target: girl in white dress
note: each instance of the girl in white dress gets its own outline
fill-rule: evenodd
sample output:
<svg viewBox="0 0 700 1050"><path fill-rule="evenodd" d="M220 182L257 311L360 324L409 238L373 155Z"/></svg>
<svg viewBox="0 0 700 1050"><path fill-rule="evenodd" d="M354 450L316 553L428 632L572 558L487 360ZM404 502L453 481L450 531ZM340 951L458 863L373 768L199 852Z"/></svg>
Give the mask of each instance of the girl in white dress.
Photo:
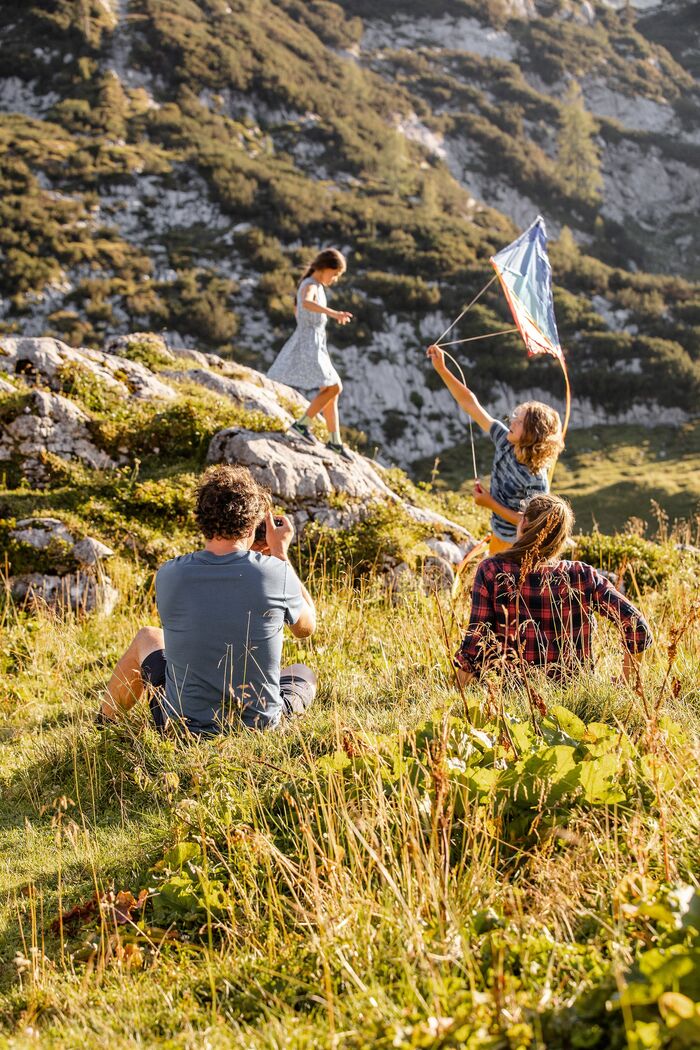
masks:
<svg viewBox="0 0 700 1050"><path fill-rule="evenodd" d="M352 319L352 313L328 309L325 289L333 285L346 270L346 262L342 253L335 249L324 249L315 258L303 276L297 290L295 310L297 321L297 329L285 344L268 372L269 378L307 392L319 389L301 419L292 424L290 432L311 443L316 441L310 429L311 420L320 412L324 415L330 437L326 447L350 461L351 456L342 443L339 427L338 402L342 387L340 378L330 359L326 339L326 327L328 317L343 325Z"/></svg>

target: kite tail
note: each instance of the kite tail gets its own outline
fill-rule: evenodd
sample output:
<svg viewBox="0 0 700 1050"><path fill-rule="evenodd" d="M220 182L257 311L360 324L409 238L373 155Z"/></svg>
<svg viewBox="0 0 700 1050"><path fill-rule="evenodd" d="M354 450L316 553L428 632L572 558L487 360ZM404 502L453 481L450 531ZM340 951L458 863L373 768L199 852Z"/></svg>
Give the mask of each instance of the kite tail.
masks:
<svg viewBox="0 0 700 1050"><path fill-rule="evenodd" d="M562 437L565 438L569 425L571 410L571 389L566 362L563 353L559 359L565 380L566 394L565 416L562 428ZM552 465L549 474L549 485L551 486L556 466L556 460Z"/></svg>
<svg viewBox="0 0 700 1050"><path fill-rule="evenodd" d="M562 432L562 436L565 437L568 429L571 411L571 390L567 367L565 359L562 353L560 360L565 380L566 388L566 400L565 417Z"/></svg>

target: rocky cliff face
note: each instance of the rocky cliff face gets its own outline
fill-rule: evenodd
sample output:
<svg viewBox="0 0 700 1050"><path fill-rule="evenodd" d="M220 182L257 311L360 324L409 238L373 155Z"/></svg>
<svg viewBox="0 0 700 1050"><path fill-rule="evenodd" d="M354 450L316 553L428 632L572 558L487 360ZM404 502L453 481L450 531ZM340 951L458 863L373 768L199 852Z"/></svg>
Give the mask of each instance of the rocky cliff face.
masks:
<svg viewBox="0 0 700 1050"><path fill-rule="evenodd" d="M74 19L71 6L36 0L0 11L6 49L0 84L0 130L5 148L2 162L0 324L8 335L53 336L99 348L108 333L158 327L174 348L192 346L265 367L293 327L291 296L300 267L315 245L331 241L347 250L350 261L348 287L335 298L357 315L353 328L331 334L345 386L343 417L387 456L407 464L464 438L464 422L424 365L423 350L488 276L488 256L542 210L555 237L566 224L578 247L554 256L558 315L574 381L574 426L600 422L675 422L692 412L698 386L700 292L682 277L641 275L640 268L692 276L699 266L692 224L699 192L700 113L691 3L619 5L568 0L481 4L443 0L430 6L359 0L310 7L293 0L203 4L164 0L91 0ZM516 339L458 350L478 392L495 412L507 411L525 395L561 402L561 379L554 364L525 365ZM565 89L572 76L580 81L586 106L596 118L604 188L596 208L570 195L557 176L556 139ZM500 328L508 317L496 292L454 334L469 336Z"/></svg>

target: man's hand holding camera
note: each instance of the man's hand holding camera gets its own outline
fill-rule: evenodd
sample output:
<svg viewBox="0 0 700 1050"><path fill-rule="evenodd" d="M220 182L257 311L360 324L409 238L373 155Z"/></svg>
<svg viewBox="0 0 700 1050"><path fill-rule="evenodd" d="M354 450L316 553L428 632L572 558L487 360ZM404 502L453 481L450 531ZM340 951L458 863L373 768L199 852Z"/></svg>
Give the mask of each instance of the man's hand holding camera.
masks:
<svg viewBox="0 0 700 1050"><path fill-rule="evenodd" d="M269 510L265 518L266 531L266 544L270 555L286 561L288 557L288 550L294 535L294 527L290 519L286 515L274 516Z"/></svg>

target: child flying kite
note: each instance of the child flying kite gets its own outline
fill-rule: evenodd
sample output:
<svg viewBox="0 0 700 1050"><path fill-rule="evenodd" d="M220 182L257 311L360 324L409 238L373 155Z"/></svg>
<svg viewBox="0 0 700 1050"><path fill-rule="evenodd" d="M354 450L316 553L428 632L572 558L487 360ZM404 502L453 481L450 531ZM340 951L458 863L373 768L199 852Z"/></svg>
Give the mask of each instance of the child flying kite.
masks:
<svg viewBox="0 0 700 1050"><path fill-rule="evenodd" d="M450 372L446 365L444 353L438 345L428 347L427 356L457 402L493 441L495 448L489 493L485 491L477 479L474 484L473 492L476 503L492 510L491 524L492 532L489 548L491 555L507 550L515 541L517 526L522 516L520 504L535 494L549 492L548 468L553 465L563 447L562 428L559 414L552 408L538 401L523 402L511 413L509 428L495 418L482 406L473 392Z"/></svg>
<svg viewBox="0 0 700 1050"><path fill-rule="evenodd" d="M551 286L551 270L546 251L546 233L543 219L539 216L519 238L490 259L497 273L434 344L428 348L427 355L457 402L469 416L473 420L489 435L495 446L495 452L489 493L485 491L478 480L472 439L475 482L473 492L476 503L492 510L490 553L495 554L509 548L515 540L517 526L522 516L520 503L535 494L548 492L552 469L563 447L570 409L570 390L567 372L555 322ZM511 414L508 427L487 412L466 384L461 368L462 382L448 369L441 344L445 336L497 277L529 355L547 353L559 359L566 381L567 407L564 428L557 411L542 402L530 401L520 404Z"/></svg>

